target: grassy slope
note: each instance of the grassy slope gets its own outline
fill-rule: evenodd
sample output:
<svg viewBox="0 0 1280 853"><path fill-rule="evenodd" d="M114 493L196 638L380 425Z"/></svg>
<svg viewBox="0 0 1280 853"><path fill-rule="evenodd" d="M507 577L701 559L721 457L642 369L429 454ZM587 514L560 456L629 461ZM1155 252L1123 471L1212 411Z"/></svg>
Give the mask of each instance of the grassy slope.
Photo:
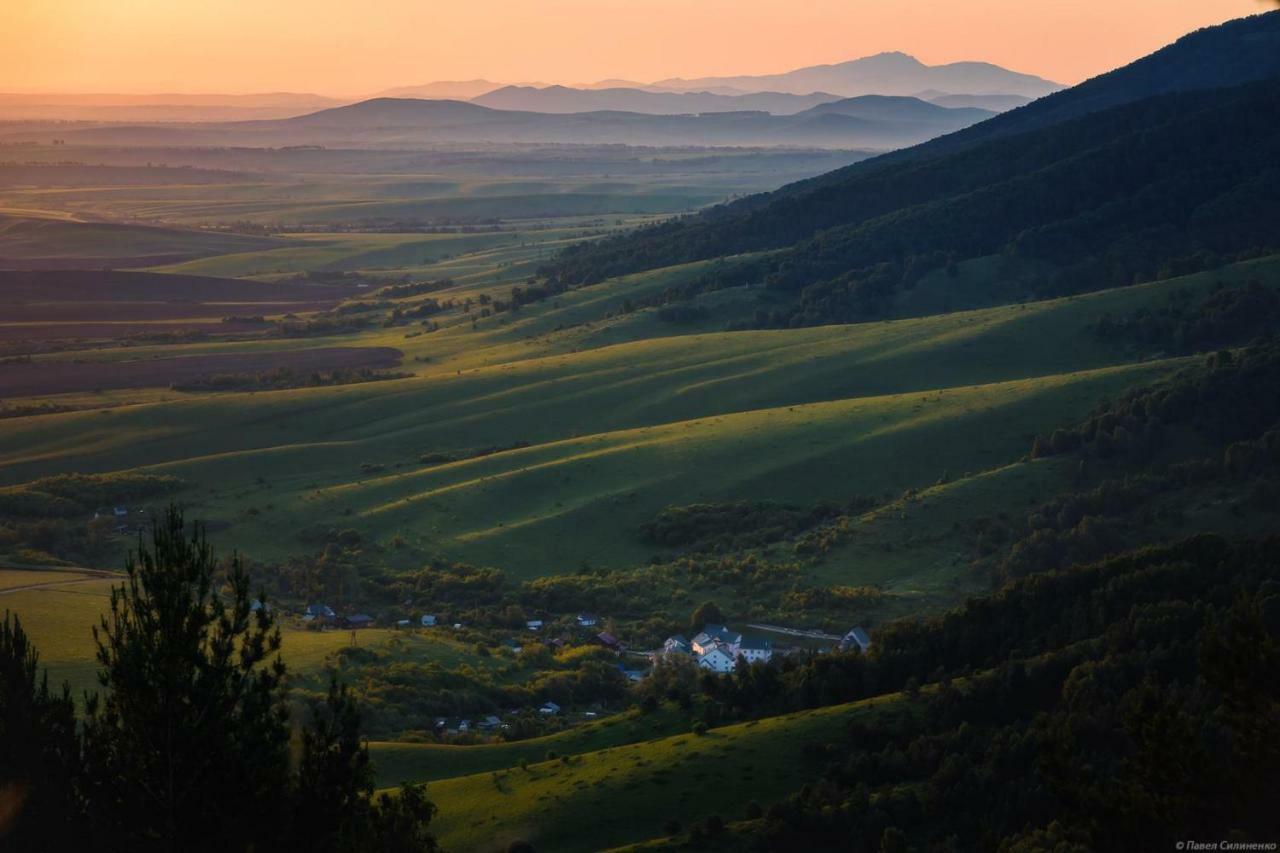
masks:
<svg viewBox="0 0 1280 853"><path fill-rule="evenodd" d="M589 559L622 563L645 555L637 542L619 549L616 542L645 514L666 503L774 492L781 481L803 499L817 477L826 481L821 496L893 492L1008 464L1025 453L1030 434L1076 417L1102 394L1151 376L1160 364L1090 372L1123 358L1083 331L1090 320L1162 298L1170 285L1158 284L1064 300L857 326L772 332L710 333L633 339L657 331L648 311L555 331L556 326L600 316L623 298L654 285L634 281L607 283L522 312L504 325L491 317L474 332L464 324L408 340L401 329L372 331L356 341L402 347L416 378L375 385L197 398L116 410L112 416L84 413L1 423L0 475L11 482L51 470L111 470L156 463L189 476L202 487L190 496L214 515L234 518L247 507L276 507L260 521L236 525L236 540L249 549L271 544L277 524L331 521L347 511L378 537L401 533L460 556L504 562L510 552L528 553L524 571L554 571L559 561ZM529 449L428 470L413 464L420 453L517 442L532 441ZM927 437L938 451L901 464L887 455ZM593 542L581 536L563 542L562 535L606 516L612 521ZM347 339L224 345L221 349L351 342ZM400 467L372 480L358 475L364 461ZM617 343L573 353L584 341ZM539 538L553 547L525 552ZM845 479L824 477L833 464Z"/></svg>
<svg viewBox="0 0 1280 853"><path fill-rule="evenodd" d="M667 704L649 715L633 710L574 727L546 736L516 742L473 745L460 745L425 743L373 742L369 746L381 786L392 786L407 781L431 781L517 767L523 759L533 763L544 761L548 753L553 751L560 755L575 755L653 739L689 730L688 715Z"/></svg>
<svg viewBox="0 0 1280 853"><path fill-rule="evenodd" d="M501 851L514 839L525 838L541 849L569 852L602 849L657 836L665 820L676 819L686 826L713 813L729 819L739 818L748 799L766 805L793 790L819 770L800 748L806 742L828 740L853 718L883 714L901 707L897 694L855 703L713 729L702 737L686 734L579 755L570 760L540 763L498 774L483 773L431 783L429 796L441 809L433 827L444 846L457 851Z"/></svg>

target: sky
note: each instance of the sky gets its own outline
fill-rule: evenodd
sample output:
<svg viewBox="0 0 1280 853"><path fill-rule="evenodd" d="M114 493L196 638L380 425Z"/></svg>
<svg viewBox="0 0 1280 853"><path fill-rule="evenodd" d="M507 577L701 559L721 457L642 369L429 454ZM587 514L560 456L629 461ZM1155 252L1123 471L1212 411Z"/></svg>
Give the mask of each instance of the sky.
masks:
<svg viewBox="0 0 1280 853"><path fill-rule="evenodd" d="M940 2L916 0L0 0L0 92L225 93L292 91L356 97L394 86L480 77L501 82L537 81L570 84L616 77L647 82L662 78L771 73L899 49L930 64L977 59L1071 84L1140 57L1192 29L1275 7L1262 0L987 0Z"/></svg>

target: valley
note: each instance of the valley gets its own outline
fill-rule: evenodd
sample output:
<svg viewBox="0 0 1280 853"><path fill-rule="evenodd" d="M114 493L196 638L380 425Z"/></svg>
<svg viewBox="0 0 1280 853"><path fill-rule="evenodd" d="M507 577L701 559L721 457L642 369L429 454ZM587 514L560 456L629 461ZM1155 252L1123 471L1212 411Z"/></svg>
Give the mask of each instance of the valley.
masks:
<svg viewBox="0 0 1280 853"><path fill-rule="evenodd" d="M1070 87L976 61L928 65L900 52L774 74L550 86L473 81L396 87L359 100L324 95L0 97L0 606L7 612L2 643L37 701L88 722L121 686L102 640L235 635L198 645L272 721L291 798L350 783L363 820L398 820L447 850L1093 850L1216 833L1262 838L1275 824L1260 806L1276 772L1277 520L1280 509L1280 124L1280 11L1196 31L1146 57ZM147 612L144 630L121 615L142 602L201 602L186 634ZM197 673L181 689L218 693Z"/></svg>

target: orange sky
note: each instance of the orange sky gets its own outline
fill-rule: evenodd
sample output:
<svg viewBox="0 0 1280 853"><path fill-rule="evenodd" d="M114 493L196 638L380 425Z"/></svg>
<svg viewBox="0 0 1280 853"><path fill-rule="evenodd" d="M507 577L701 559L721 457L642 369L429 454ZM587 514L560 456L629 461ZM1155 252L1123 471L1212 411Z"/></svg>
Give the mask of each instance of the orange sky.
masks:
<svg viewBox="0 0 1280 853"><path fill-rule="evenodd" d="M395 85L480 77L501 81L583 82L612 77L639 79L775 72L811 64L840 61L886 50L904 50L931 64L977 58L1070 84L1143 55L1190 29L1275 7L1262 0L970 0L943 2L908 0L357 0L0 0L0 91L189 92L306 91L355 96Z"/></svg>

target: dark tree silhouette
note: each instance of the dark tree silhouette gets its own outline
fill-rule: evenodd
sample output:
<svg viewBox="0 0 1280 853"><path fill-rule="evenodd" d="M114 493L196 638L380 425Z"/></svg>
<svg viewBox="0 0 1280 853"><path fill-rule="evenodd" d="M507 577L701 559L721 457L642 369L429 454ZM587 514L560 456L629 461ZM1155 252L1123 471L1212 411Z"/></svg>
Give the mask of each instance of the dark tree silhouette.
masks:
<svg viewBox="0 0 1280 853"><path fill-rule="evenodd" d="M225 577L226 601L215 592L216 561L199 525L188 539L182 513L172 506L156 523L149 548L143 541L126 563L127 581L111 593L110 610L95 630L103 693L89 697L84 725L86 794L94 824L108 837L120 839L129 849L240 849L263 837L263 828L280 824L289 780L289 723L282 683L285 667L279 656L281 637L268 607L252 607L249 576L238 557L231 560Z"/></svg>
<svg viewBox="0 0 1280 853"><path fill-rule="evenodd" d="M41 677L38 672L38 655L17 618L6 614L0 629L0 847L7 849L61 849L75 839L78 827L73 784L79 756L79 746L75 726L74 704L66 684L57 694L49 689L47 670Z"/></svg>

